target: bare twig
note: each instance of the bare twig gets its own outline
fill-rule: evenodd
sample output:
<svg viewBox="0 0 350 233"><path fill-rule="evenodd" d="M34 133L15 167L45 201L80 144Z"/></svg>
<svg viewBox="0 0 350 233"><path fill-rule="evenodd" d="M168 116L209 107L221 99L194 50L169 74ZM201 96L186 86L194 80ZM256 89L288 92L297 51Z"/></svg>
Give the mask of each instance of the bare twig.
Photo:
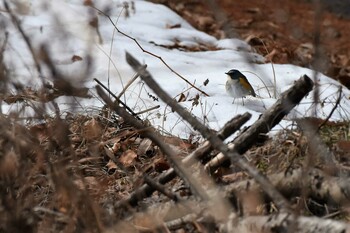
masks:
<svg viewBox="0 0 350 233"><path fill-rule="evenodd" d="M151 187L155 190L156 190L162 193L169 198L174 201L177 202L179 199L177 195L173 193L166 189L163 185L158 183L159 182L154 181L147 176L145 176L144 179L145 183Z"/></svg>
<svg viewBox="0 0 350 233"><path fill-rule="evenodd" d="M160 105L155 105L157 106L154 106L150 108L146 109L136 113L138 115L146 113L150 111L152 111L156 109L160 108Z"/></svg>
<svg viewBox="0 0 350 233"><path fill-rule="evenodd" d="M319 0L315 0L314 3L314 7L315 11L314 16L314 21L313 42L315 49L315 54L314 54L312 63L314 71L313 72L313 77L314 85L315 85L313 94L314 108L314 117L317 117L317 107L320 103L320 86L318 78L319 72L323 71L322 70L322 53L320 44L321 42L321 29L322 13L322 9L321 4Z"/></svg>
<svg viewBox="0 0 350 233"><path fill-rule="evenodd" d="M14 14L10 8L6 0L3 0L5 8L8 12L9 13L14 24L18 29L26 44L32 56L32 58L35 64L35 66L39 74L39 76L42 80L43 78L43 77L40 65L37 57L30 40L28 36L25 33L18 19Z"/></svg>
<svg viewBox="0 0 350 233"><path fill-rule="evenodd" d="M117 32L130 39L134 41L138 47L142 50L142 52L146 53L158 59L172 72L179 77L188 84L195 89L206 96L210 96L207 93L200 89L190 82L176 71L169 65L166 63L162 57L153 53L149 51L144 49L135 38L119 30L119 29L108 14L104 12L92 5L90 5L92 8L96 10L103 15L108 18L111 23L117 31Z"/></svg>
<svg viewBox="0 0 350 233"><path fill-rule="evenodd" d="M152 140L161 149L176 172L189 186L194 195L204 200L208 200L207 195L205 190L199 185L197 181L185 166L179 160L177 154L169 145L165 143L161 136L157 134L153 128L145 126L141 121L137 120L124 109L125 108L120 107L111 101L111 99L105 94L100 86L96 86L97 93L103 100L106 104L126 121L132 125L136 128L140 130L140 133Z"/></svg>
<svg viewBox="0 0 350 233"><path fill-rule="evenodd" d="M335 104L330 113L327 117L318 127L318 131L325 125L333 114L334 112L337 108L340 103L340 102L342 95L342 86L340 86L338 91L339 93L338 97Z"/></svg>
<svg viewBox="0 0 350 233"><path fill-rule="evenodd" d="M126 51L126 59L129 65L134 69L139 72L142 79L159 97L175 111L184 119L196 130L197 130L211 143L213 147L221 152L231 159L232 163L237 165L248 172L249 176L250 175L260 183L264 190L276 204L279 208L285 210L289 209L289 205L288 202L260 172L256 169L248 164L236 151L230 150L227 145L225 145L219 137L213 133L204 125L181 106L166 93L153 79L149 72L145 70L139 70L143 67L139 62L128 53Z"/></svg>
<svg viewBox="0 0 350 233"><path fill-rule="evenodd" d="M179 230L177 229L184 228L185 225L189 223L193 223L198 217L198 215L196 214L191 213L191 214L186 215L180 218L175 219L167 222L165 224L168 229L172 231Z"/></svg>
<svg viewBox="0 0 350 233"><path fill-rule="evenodd" d="M63 222L68 223L70 219L70 217L65 214L64 214L59 211L57 211L42 207L38 206L33 208L33 211L39 215L40 214L46 214L51 215L55 217L60 221Z"/></svg>
<svg viewBox="0 0 350 233"><path fill-rule="evenodd" d="M5 37L3 43L0 48L0 90L1 94L0 101L0 114L2 114L2 103L7 92L8 92L7 83L8 83L10 78L9 77L8 78L9 74L8 70L5 64L4 57L4 51L5 51L8 40L8 32L5 32Z"/></svg>
<svg viewBox="0 0 350 233"><path fill-rule="evenodd" d="M139 73L137 72L132 79L128 81L128 82L123 89L118 95L117 98L120 99L120 98L125 92L130 85L139 77ZM147 68L146 64L145 67L146 68Z"/></svg>
<svg viewBox="0 0 350 233"><path fill-rule="evenodd" d="M102 87L112 96L116 99L114 100L118 102L116 103L119 103L124 107L135 117L139 120L141 120L135 112L134 114L134 111L123 102L112 92L101 82L98 79L94 78L94 82L95 81Z"/></svg>
<svg viewBox="0 0 350 233"><path fill-rule="evenodd" d="M218 134L219 137L223 140L228 137L242 126L246 122L250 119L251 115L250 113L245 113L245 114L237 116L228 122ZM151 195L155 190L147 184L145 184L139 188L132 193L128 198L120 202L117 206L126 205L122 203L127 203L132 206L136 206L138 201L141 199ZM212 147L209 141L205 141L204 143L193 152L182 160L183 163L188 166L192 165L194 160L201 159L204 155L209 154ZM160 175L157 180L160 184L164 184L170 181L176 177L176 173L174 169L170 168L165 172Z"/></svg>

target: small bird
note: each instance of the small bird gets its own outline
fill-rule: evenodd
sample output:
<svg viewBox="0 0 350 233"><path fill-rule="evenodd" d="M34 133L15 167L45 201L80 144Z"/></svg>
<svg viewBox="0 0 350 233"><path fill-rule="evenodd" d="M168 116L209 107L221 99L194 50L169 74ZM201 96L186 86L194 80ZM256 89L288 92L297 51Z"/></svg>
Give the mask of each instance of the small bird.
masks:
<svg viewBox="0 0 350 233"><path fill-rule="evenodd" d="M240 71L233 69L225 73L225 74L229 75L225 86L226 88L226 92L231 96L235 98L242 98L251 95L256 98L256 96L255 92L251 85L247 79Z"/></svg>

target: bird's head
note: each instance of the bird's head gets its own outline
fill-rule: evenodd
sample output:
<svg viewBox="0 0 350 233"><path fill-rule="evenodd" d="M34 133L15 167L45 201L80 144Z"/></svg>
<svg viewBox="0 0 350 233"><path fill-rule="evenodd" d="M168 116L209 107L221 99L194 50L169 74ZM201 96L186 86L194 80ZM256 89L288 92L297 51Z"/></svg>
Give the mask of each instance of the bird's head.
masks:
<svg viewBox="0 0 350 233"><path fill-rule="evenodd" d="M235 69L231 69L231 70L225 73L226 74L232 79L237 80L243 76L244 76L241 72Z"/></svg>

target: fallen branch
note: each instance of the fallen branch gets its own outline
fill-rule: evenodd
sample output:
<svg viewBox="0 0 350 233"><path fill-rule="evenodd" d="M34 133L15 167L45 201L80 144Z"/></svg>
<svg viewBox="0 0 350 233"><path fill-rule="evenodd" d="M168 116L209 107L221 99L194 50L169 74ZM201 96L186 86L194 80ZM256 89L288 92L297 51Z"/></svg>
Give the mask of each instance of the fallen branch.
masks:
<svg viewBox="0 0 350 233"><path fill-rule="evenodd" d="M202 135L205 138L211 143L213 147L221 152L226 156L231 159L231 163L238 165L242 169L247 171L249 175L250 175L260 183L264 190L269 196L276 204L278 208L285 210L289 209L289 203L260 172L255 168L251 166L235 151L229 149L217 135L212 132L196 118L182 107L165 92L153 79L149 72L142 68L142 66L136 59L126 52L126 59L129 65L136 71L140 72L140 77L159 97L175 111L195 129L199 131Z"/></svg>
<svg viewBox="0 0 350 233"><path fill-rule="evenodd" d="M115 102L116 104L120 104L132 114L132 116L136 117L139 121L140 120L142 119L138 117L138 114L137 114L129 107L123 102L112 92L101 82L98 79L94 78L95 83L96 82L111 95L111 96L115 98Z"/></svg>
<svg viewBox="0 0 350 233"><path fill-rule="evenodd" d="M160 108L160 105L157 105L149 108L136 113L136 115L140 115L154 110Z"/></svg>
<svg viewBox="0 0 350 233"><path fill-rule="evenodd" d="M170 199L176 202L180 199L179 198L176 194L171 192L172 191L167 190L164 186L153 180L147 176L144 176L144 182L155 190L156 190L168 197Z"/></svg>
<svg viewBox="0 0 350 233"><path fill-rule="evenodd" d="M318 201L339 206L343 206L350 201L349 193L350 193L350 177L342 177L330 176L321 170L316 168L310 168L304 173L301 167L296 169L293 169L286 172L282 172L268 176L269 179L279 192L280 191L284 196L289 198L299 196L302 194L303 189L305 189L307 197L317 199ZM261 193L262 189L258 183L253 178L248 180L240 181L228 185L224 187L226 197L239 194L243 195L246 193Z"/></svg>
<svg viewBox="0 0 350 233"><path fill-rule="evenodd" d="M146 197L150 196L155 190L154 188L146 184L144 184L132 193L126 199L119 202L116 206L121 206L125 205L136 206L139 201ZM250 113L246 113L235 117L232 120L225 124L224 128L217 134L223 140L228 137L242 126L246 122L250 119L251 115ZM189 155L182 160L182 163L188 166L192 165L193 161L200 159L211 151L211 146L209 141L205 141L204 143ZM156 180L161 184L165 184L170 181L176 177L176 173L174 169L170 168L165 172L160 175Z"/></svg>
<svg viewBox="0 0 350 233"><path fill-rule="evenodd" d="M178 175L187 183L193 194L201 199L208 200L205 190L200 186L195 178L183 164L179 160L176 152L167 144L163 140L160 135L158 135L153 127L149 127L145 125L139 120L136 119L123 108L114 103L104 92L100 86L95 86L98 94L106 104L110 108L113 110L127 122L136 128L140 130L140 133L152 140L162 150L169 162L172 166Z"/></svg>
<svg viewBox="0 0 350 233"><path fill-rule="evenodd" d="M305 75L298 80L297 80L293 86L285 92L281 94L281 96L273 106L265 111L265 112L258 120L245 131L236 138L230 146L230 149L236 151L240 154L245 153L250 147L256 143L256 139L262 134L266 134L286 116L302 99L306 94L312 90L313 84L312 80L307 76ZM228 156L226 156L222 153L220 153L208 163L205 168L209 171L214 171L224 162L228 160Z"/></svg>
<svg viewBox="0 0 350 233"><path fill-rule="evenodd" d="M229 232L252 233L264 233L287 232L310 233L346 233L350 232L350 225L343 222L320 218L314 217L307 217L291 215L283 213L280 213L276 215L266 216L254 216L246 217L237 221L237 219L234 219L222 227L221 226L220 232Z"/></svg>
<svg viewBox="0 0 350 233"><path fill-rule="evenodd" d="M128 82L123 89L118 95L117 98L120 99L122 95L123 95L133 82L135 82L138 77L139 77L139 73L137 71L136 73L131 80L128 81ZM145 67L146 69L146 66Z"/></svg>

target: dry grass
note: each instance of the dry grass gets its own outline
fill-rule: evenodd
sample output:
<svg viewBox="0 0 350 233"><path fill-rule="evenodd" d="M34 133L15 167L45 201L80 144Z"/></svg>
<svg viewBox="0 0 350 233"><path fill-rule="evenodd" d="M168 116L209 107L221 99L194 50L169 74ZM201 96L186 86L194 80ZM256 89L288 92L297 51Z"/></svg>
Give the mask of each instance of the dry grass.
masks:
<svg viewBox="0 0 350 233"><path fill-rule="evenodd" d="M89 116L73 114L64 119L52 118L47 118L44 123L24 126L17 123L9 116L1 115L1 154L0 185L1 189L0 232L100 232L132 213L132 209L122 211L115 208L116 202L128 196L134 189L142 184L144 174L154 177L169 167L159 150L151 143L141 137L136 130L124 124L122 120L117 117L113 120L105 118L101 110L101 115ZM246 155L254 159L250 162L254 164L262 171L271 174L286 170L291 166L301 166L308 152L308 142L301 132L285 130L272 140L268 140L264 145L252 148ZM334 130L330 137L324 137L326 141L334 140L336 135L344 136L344 132L348 132L348 126L345 124L340 126L330 126L322 131ZM169 143L186 153L195 147L180 139L169 138ZM152 198L143 202L140 206L151 208L156 203L168 202L169 200L157 192ZM174 187L181 187L181 181L177 179L170 184ZM187 195L182 191L178 191L180 196ZM146 214L140 219L151 217Z"/></svg>

